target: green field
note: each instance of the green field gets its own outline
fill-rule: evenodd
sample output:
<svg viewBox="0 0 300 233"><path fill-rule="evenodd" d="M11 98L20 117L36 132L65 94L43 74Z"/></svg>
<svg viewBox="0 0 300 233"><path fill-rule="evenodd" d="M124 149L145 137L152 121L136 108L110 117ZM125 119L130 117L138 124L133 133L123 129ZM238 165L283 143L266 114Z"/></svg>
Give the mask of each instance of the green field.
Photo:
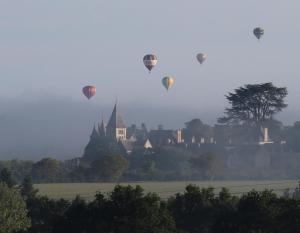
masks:
<svg viewBox="0 0 300 233"><path fill-rule="evenodd" d="M143 187L146 192L153 192L157 193L164 199L176 193L180 193L184 192L185 186L190 183L195 184L201 187L214 187L217 193L223 186L229 188L232 194L239 195L244 193L253 189L260 191L266 189L273 189L278 195L282 195L283 191L287 188L295 189L298 185L298 180L279 180L275 181L274 180L270 181L221 181L177 182L147 182L125 183L119 183L122 185L139 185ZM71 199L78 195L87 200L91 200L94 196L97 191L101 191L103 193L109 193L115 187L116 183L58 183L54 184L36 184L35 187L39 189L39 193L43 195L47 195L52 198L60 198Z"/></svg>

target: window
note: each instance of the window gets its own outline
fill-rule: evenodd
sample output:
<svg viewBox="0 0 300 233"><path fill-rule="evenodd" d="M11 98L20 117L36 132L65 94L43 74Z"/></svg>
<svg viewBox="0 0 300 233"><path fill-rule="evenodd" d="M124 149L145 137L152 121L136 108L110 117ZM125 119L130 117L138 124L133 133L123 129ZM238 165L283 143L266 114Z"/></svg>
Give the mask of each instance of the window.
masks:
<svg viewBox="0 0 300 233"><path fill-rule="evenodd" d="M118 134L121 135L119 134L124 134L124 130L122 129L118 129Z"/></svg>

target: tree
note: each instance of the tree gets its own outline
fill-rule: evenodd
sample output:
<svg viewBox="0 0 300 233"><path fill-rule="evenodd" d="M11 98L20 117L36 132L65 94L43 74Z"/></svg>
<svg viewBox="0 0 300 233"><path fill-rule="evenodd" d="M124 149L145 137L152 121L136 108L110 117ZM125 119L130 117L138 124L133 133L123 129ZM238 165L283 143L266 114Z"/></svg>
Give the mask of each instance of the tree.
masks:
<svg viewBox="0 0 300 233"><path fill-rule="evenodd" d="M287 105L284 100L288 93L286 87L276 87L271 83L265 83L261 84L248 84L235 90L233 93L226 94L226 98L231 106L225 109L225 116L217 120L221 123L226 124L248 125L247 126L253 127L257 130L260 130L264 123L268 120L272 119L275 114L283 110Z"/></svg>
<svg viewBox="0 0 300 233"><path fill-rule="evenodd" d="M213 137L213 130L209 125L203 124L201 120L199 119L194 119L190 121L185 123L186 128L184 132L185 132L186 135L185 136L189 139L187 140L191 142L194 137L195 142L199 143L201 142L201 138L203 138L206 140L210 140L211 137Z"/></svg>
<svg viewBox="0 0 300 233"><path fill-rule="evenodd" d="M214 220L214 213L216 210L213 205L215 202L214 188L204 188L200 189L198 186L192 185L188 185L184 193L182 194L179 193L175 195L175 197L169 200L168 205L173 217L174 217L177 227L184 232L195 233L205 232L209 232Z"/></svg>
<svg viewBox="0 0 300 233"><path fill-rule="evenodd" d="M128 168L129 164L127 160L122 156L118 155L110 155L108 156L103 156L98 160L93 161L91 165L91 175L97 180L102 180L109 181L113 180L114 181L119 179L122 175L124 171Z"/></svg>
<svg viewBox="0 0 300 233"><path fill-rule="evenodd" d="M268 190L263 191L259 192L253 190L242 196L237 206L236 217L232 220L237 224L230 224L232 225L236 225L237 229L230 231L233 232L245 232L243 233L261 232L272 233L278 224L276 221L276 217L280 212L279 210L278 199L272 191Z"/></svg>
<svg viewBox="0 0 300 233"><path fill-rule="evenodd" d="M197 156L191 157L189 161L191 165L195 172L200 174L202 179L203 178L208 178L211 180L213 180L215 176L223 172L224 166L223 161L216 155L213 153L209 152Z"/></svg>
<svg viewBox="0 0 300 233"><path fill-rule="evenodd" d="M29 215L31 219L32 225L27 232L30 233L51 233L66 232L60 230L60 229L65 218L65 213L70 206L70 202L63 199L56 200L50 199L46 196L36 196L38 197L27 199L26 201L28 208Z"/></svg>
<svg viewBox="0 0 300 233"><path fill-rule="evenodd" d="M32 169L33 162L31 161L17 160L19 159L11 159L13 160L1 161L0 162L0 170L3 168L7 168L10 172L12 177L17 183L21 183L26 175L30 174L31 169Z"/></svg>
<svg viewBox="0 0 300 233"><path fill-rule="evenodd" d="M11 173L7 168L3 168L0 173L0 182L4 182L7 186L11 188L12 187L16 184L16 183L12 177Z"/></svg>
<svg viewBox="0 0 300 233"><path fill-rule="evenodd" d="M130 186L124 187L117 185L107 199L103 195L98 194L95 201L91 203L91 215L92 220L90 225L92 229L87 232L100 232L107 233L111 232L126 233L175 233L177 232L174 221L167 208L167 204L163 203L157 195L152 193L144 194L144 190L139 186L134 187Z"/></svg>
<svg viewBox="0 0 300 233"><path fill-rule="evenodd" d="M32 176L36 181L41 182L55 182L59 178L60 172L60 165L59 161L56 160L51 158L44 158L33 165L32 172Z"/></svg>
<svg viewBox="0 0 300 233"><path fill-rule="evenodd" d="M300 201L295 199L289 199L281 198L277 204L277 206L279 210L279 212L275 219L276 223L277 224L273 224L274 233L279 233L283 232L288 233L300 232Z"/></svg>
<svg viewBox="0 0 300 233"><path fill-rule="evenodd" d="M76 197L72 202L68 209L66 211L65 210L63 223L58 226L59 230L61 230L57 232L68 233L85 233L87 232L87 228L89 228L89 221L91 217L89 212L88 211L88 206L84 200L81 197L77 196Z"/></svg>
<svg viewBox="0 0 300 233"><path fill-rule="evenodd" d="M30 225L30 220L27 215L26 204L17 190L13 188L9 188L5 183L0 183L0 233L12 233L17 231L26 230Z"/></svg>
<svg viewBox="0 0 300 233"><path fill-rule="evenodd" d="M30 176L26 176L23 181L21 187L21 194L25 200L29 198L34 198L38 192L38 190L33 187L33 185L32 180Z"/></svg>

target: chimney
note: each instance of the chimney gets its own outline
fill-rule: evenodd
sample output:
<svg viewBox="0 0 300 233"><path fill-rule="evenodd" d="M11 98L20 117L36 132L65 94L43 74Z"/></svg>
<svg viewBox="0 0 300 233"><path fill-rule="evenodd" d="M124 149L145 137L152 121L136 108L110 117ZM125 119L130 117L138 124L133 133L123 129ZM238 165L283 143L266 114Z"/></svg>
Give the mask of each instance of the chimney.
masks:
<svg viewBox="0 0 300 233"><path fill-rule="evenodd" d="M269 142L268 128L264 128L264 142Z"/></svg>
<svg viewBox="0 0 300 233"><path fill-rule="evenodd" d="M176 131L176 135L177 143L182 143L182 132L180 129Z"/></svg>

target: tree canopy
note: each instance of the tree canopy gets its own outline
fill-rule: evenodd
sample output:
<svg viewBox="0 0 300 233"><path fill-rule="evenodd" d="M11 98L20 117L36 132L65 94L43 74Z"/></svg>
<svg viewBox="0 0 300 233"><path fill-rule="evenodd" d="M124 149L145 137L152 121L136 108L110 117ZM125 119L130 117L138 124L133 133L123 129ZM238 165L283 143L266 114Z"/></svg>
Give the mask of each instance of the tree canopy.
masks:
<svg viewBox="0 0 300 233"><path fill-rule="evenodd" d="M28 211L27 210L25 201L22 198L20 194L17 190L13 188L9 188L6 183L0 183L0 233L11 233L22 230L26 230L30 225L30 220L27 215Z"/></svg>
<svg viewBox="0 0 300 233"><path fill-rule="evenodd" d="M15 182L9 169L5 168L3 168L0 173L0 182L2 182L6 184L7 186L11 188L12 187L17 183Z"/></svg>
<svg viewBox="0 0 300 233"><path fill-rule="evenodd" d="M115 181L119 179L124 171L128 168L129 164L127 160L122 156L118 155L111 155L107 156L103 156L99 158L101 159L96 160L91 163L91 167L90 171L96 180L101 179L99 180L110 181Z"/></svg>
<svg viewBox="0 0 300 233"><path fill-rule="evenodd" d="M52 182L58 178L60 174L60 166L59 161L51 158L44 158L33 165L32 170L32 176L38 181L48 181Z"/></svg>
<svg viewBox="0 0 300 233"><path fill-rule="evenodd" d="M277 87L270 83L264 83L260 84L248 84L235 90L234 92L230 92L225 98L229 101L230 107L225 109L225 116L219 119L219 123L225 123L230 124L234 123L239 124L247 124L261 127L264 121L271 119L277 113L283 110L287 105L284 100L288 93L286 87Z"/></svg>
<svg viewBox="0 0 300 233"><path fill-rule="evenodd" d="M199 143L201 140L201 138L208 139L212 137L213 137L213 129L209 125L203 124L203 122L199 119L194 119L190 121L185 123L186 128L184 132L186 138L191 142L193 139L194 137L195 142Z"/></svg>

